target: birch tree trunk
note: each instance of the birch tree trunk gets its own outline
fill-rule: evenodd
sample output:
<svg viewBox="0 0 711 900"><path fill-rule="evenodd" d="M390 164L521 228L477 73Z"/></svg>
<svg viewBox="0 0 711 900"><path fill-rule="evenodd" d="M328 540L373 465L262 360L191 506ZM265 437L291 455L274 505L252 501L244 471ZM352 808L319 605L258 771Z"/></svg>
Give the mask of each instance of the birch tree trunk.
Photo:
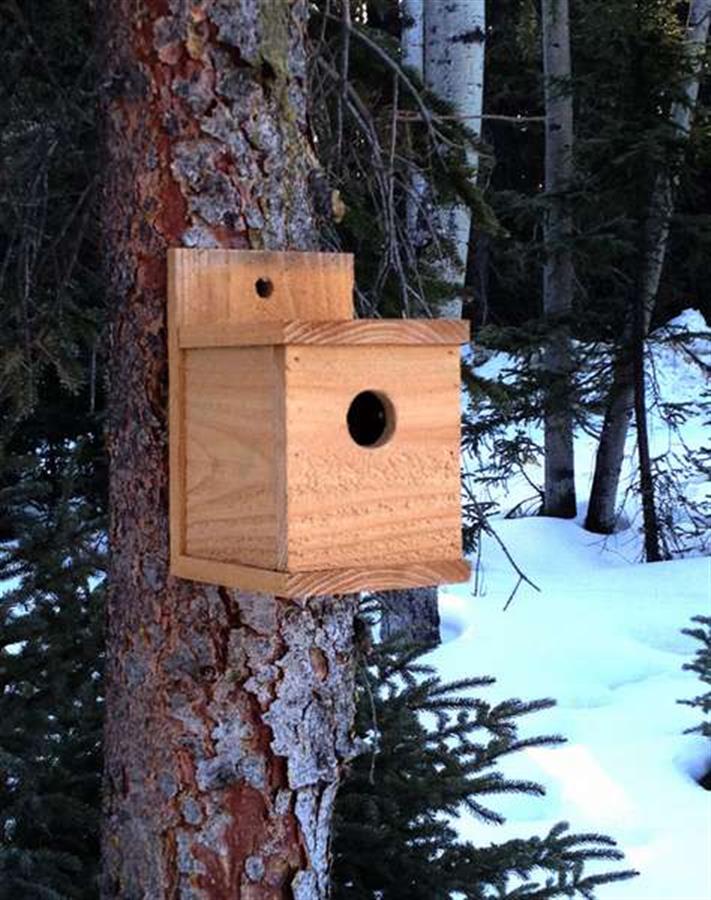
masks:
<svg viewBox="0 0 711 900"><path fill-rule="evenodd" d="M402 65L416 72L424 82L424 30L425 0L400 0ZM407 232L413 247L420 248L427 234L421 226L421 216L425 213L422 207L426 192L426 179L420 171L413 171L410 186L411 193L406 202Z"/></svg>
<svg viewBox="0 0 711 900"><path fill-rule="evenodd" d="M427 86L443 100L447 101L461 119L476 135L480 135L482 118L486 25L485 0L424 0L424 79ZM435 212L440 232L452 243L455 258L442 260L441 278L463 291L465 278L471 227L471 210L461 202L437 205ZM456 318L462 315L463 298L461 292L443 307L442 315ZM467 150L467 163L474 173L471 180L476 181L478 155L470 146Z"/></svg>
<svg viewBox="0 0 711 900"><path fill-rule="evenodd" d="M485 28L485 3L481 0L454 0L445 4L434 0L400 0L402 27L402 63L419 74L426 85L452 104L473 131L480 134L482 113ZM440 624L437 587L429 587L409 591L381 592L378 597L382 612L380 633L383 640L397 640L432 648L440 643ZM464 289L471 221L471 211L463 204L439 205L435 211L442 233L455 247L457 261L443 260L441 278ZM422 173L414 173L407 205L407 224L411 242L416 247L421 244L420 227L421 206L428 187ZM441 308L441 316L460 317L462 313L462 295ZM477 161L476 154L470 149L467 162L475 169Z"/></svg>
<svg viewBox="0 0 711 900"><path fill-rule="evenodd" d="M546 256L543 275L543 309L550 328L544 355L544 367L547 380L544 425L545 482L543 511L545 515L571 518L576 515L574 464L573 417L571 395L571 347L569 326L565 321L572 311L574 276L571 242L573 227L568 196L573 176L573 99L570 81L572 75L568 0L542 0L542 23L545 102L545 185L548 203L544 226L545 252Z"/></svg>
<svg viewBox="0 0 711 900"><path fill-rule="evenodd" d="M614 366L613 378L597 453L591 496L585 526L590 531L606 534L613 532L616 518L616 500L627 435L635 401L633 355L630 350L633 340L633 327L630 323ZM670 159L664 169L657 174L643 228L643 250L639 286L643 335L648 333L654 310L668 241L670 223L674 205L674 164L681 164L683 151L678 148L675 159ZM670 114L670 123L679 142L688 139L698 96L704 52L708 38L711 15L711 0L692 0L689 8L685 42L691 71L682 88L682 97L673 103Z"/></svg>
<svg viewBox="0 0 711 900"><path fill-rule="evenodd" d="M294 249L315 248L317 236L309 186L317 167L307 138L304 37L308 0L204 0L200 3L157 0L107 0L102 5L106 179L102 198L107 283L115 314L112 339L109 438L111 466L111 567L108 611L106 751L102 897L126 900L236 900L321 900L327 896L331 812L343 761L351 755L354 677L354 598L301 603L185 582L168 575L167 458L166 248L170 246Z"/></svg>

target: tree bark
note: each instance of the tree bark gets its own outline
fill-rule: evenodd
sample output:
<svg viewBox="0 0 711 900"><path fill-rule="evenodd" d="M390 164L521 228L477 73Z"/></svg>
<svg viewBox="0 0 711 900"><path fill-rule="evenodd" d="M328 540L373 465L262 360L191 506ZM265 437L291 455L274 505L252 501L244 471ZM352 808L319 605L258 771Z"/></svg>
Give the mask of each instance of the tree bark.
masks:
<svg viewBox="0 0 711 900"><path fill-rule="evenodd" d="M434 3L430 0L401 0L402 37L402 63L419 74L427 86L453 105L471 130L480 135L483 95L485 28L485 3L481 0L453 0L449 3ZM381 640L396 639L425 647L434 647L440 643L437 587L409 591L381 593L379 597L381 608ZM455 247L456 261L442 260L441 279L464 289L471 225L471 210L462 204L442 204L435 211L442 233ZM408 231L413 246L418 247L422 242L420 223L422 200L426 193L426 182L421 173L415 172L406 208ZM441 308L441 316L462 317L462 294ZM470 149L467 156L469 165L476 170L477 155Z"/></svg>
<svg viewBox="0 0 711 900"><path fill-rule="evenodd" d="M485 0L449 0L449 2L425 2L424 7L424 81L428 88L450 104L466 126L478 136L481 132L483 96L486 28ZM457 318L462 315L463 295L471 226L471 209L462 203L446 203L436 206L435 213L440 231L450 241L454 251L454 259L442 259L441 279L458 287L463 291L442 307L442 315ZM473 172L472 181L476 181L478 155L473 148L467 147L466 162Z"/></svg>
<svg viewBox="0 0 711 900"><path fill-rule="evenodd" d="M169 246L286 249L315 248L318 234L309 189L318 169L307 138L304 40L307 0L204 0L111 0L101 9L106 171L102 211L108 290L115 314L112 336L109 427L112 555L108 602L106 754L102 897L126 900L235 900L320 900L327 896L331 812L343 762L352 754L355 598L300 603L185 582L168 574L167 446L166 250Z"/></svg>
<svg viewBox="0 0 711 900"><path fill-rule="evenodd" d="M616 362L596 459L593 482L585 526L590 531L606 534L613 533L616 520L616 500L627 434L635 400L633 359L630 350L633 340L633 323L629 322ZM643 252L639 285L643 332L646 338L652 320L665 257L674 202L674 171L681 164L683 150L679 146L655 179L643 231ZM688 139L698 96L703 57L708 36L711 16L711 0L692 0L689 8L686 35L686 48L691 72L683 85L681 98L673 103L670 114L670 123L679 143Z"/></svg>
<svg viewBox="0 0 711 900"><path fill-rule="evenodd" d="M425 0L401 0L400 8L401 22L401 39L402 65L416 72L424 82L424 34ZM427 190L426 180L421 171L417 170L412 172L410 183L411 194L406 199L406 210L407 232L413 247L419 249L427 239L427 230L422 227L423 205Z"/></svg>
<svg viewBox="0 0 711 900"><path fill-rule="evenodd" d="M408 645L414 645L424 648L434 648L441 642L437 587L428 587L401 591L381 592L375 596L381 608L380 637L381 642L398 641Z"/></svg>
<svg viewBox="0 0 711 900"><path fill-rule="evenodd" d="M661 560L659 531L654 494L654 484L651 463L647 423L646 400L646 386L644 356L645 345L644 314L640 294L635 305L634 322L634 361L634 397L635 419L638 438L638 453L640 476L640 490L643 515L645 546L645 558L648 563Z"/></svg>
<svg viewBox="0 0 711 900"><path fill-rule="evenodd" d="M545 477L543 511L545 515L572 518L577 514L574 473L574 427L571 392L571 345L568 319L572 310L574 279L572 248L573 223L568 195L573 177L573 99L570 81L572 75L568 0L542 0L542 21L546 127L545 132L545 182L548 204L544 223L545 259L543 277L543 309L549 328L544 355L544 371L547 378L544 423Z"/></svg>

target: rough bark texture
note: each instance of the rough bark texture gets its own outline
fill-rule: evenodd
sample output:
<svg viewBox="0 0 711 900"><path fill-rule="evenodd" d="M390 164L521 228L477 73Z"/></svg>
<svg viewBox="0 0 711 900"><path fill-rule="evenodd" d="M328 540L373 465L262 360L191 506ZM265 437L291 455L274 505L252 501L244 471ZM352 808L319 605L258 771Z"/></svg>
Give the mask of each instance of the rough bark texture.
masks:
<svg viewBox="0 0 711 900"><path fill-rule="evenodd" d="M111 462L111 565L108 636L103 898L158 900L164 898L318 900L327 896L329 824L341 766L352 750L354 598L297 603L267 596L251 596L173 579L168 574L167 460L166 247L176 246L308 249L317 243L310 186L318 178L306 131L304 34L307 0L111 0L102 6L107 173L103 202L107 281L114 308L109 435Z"/></svg>
<svg viewBox="0 0 711 900"><path fill-rule="evenodd" d="M410 644L431 648L436 647L441 642L440 631L440 620L438 608L438 592L436 587L432 587L394 592L381 592L376 597L382 608L380 638L384 642L395 640Z"/></svg>
<svg viewBox="0 0 711 900"><path fill-rule="evenodd" d="M543 276L543 308L551 329L545 349L544 366L548 382L544 423L545 473L544 515L570 518L576 515L574 467L573 416L571 402L571 346L569 328L565 320L572 311L574 277L571 240L573 227L568 196L573 176L573 99L570 85L571 71L570 36L568 0L542 0L542 21L546 124L545 141L545 182L548 204L544 227L546 254Z"/></svg>
<svg viewBox="0 0 711 900"><path fill-rule="evenodd" d="M634 338L634 326L630 321L616 363L597 454L590 500L585 526L590 531L606 534L614 532L616 520L616 500L627 435L635 400L633 355L631 349ZM671 159L658 175L654 184L644 227L638 302L643 310L643 332L646 337L651 323L664 262L674 204L674 170L680 159ZM687 52L691 67L691 74L683 85L682 98L673 104L670 113L670 123L681 142L688 137L698 96L702 63L711 20L711 0L692 0L689 8L686 41ZM678 157L683 151L677 150Z"/></svg>
<svg viewBox="0 0 711 900"><path fill-rule="evenodd" d="M427 87L451 105L471 131L480 136L482 122L486 21L484 0L448 0L448 2L429 2L424 4L424 79ZM471 209L460 203L438 205L435 212L442 232L448 238L455 250L456 259L442 262L442 278L450 283L464 287L471 226ZM462 294L446 304L441 314L451 317L460 317L462 313ZM467 151L467 164L476 172L479 155L470 147ZM476 173L471 177L476 181Z"/></svg>

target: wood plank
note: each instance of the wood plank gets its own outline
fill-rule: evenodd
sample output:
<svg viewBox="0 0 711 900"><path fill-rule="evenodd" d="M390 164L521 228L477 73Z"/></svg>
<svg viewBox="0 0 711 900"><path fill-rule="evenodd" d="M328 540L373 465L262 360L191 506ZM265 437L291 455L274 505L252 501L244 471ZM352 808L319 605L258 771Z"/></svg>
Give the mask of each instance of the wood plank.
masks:
<svg viewBox="0 0 711 900"><path fill-rule="evenodd" d="M369 590L393 590L410 587L419 587L466 582L470 576L470 564L463 559L428 561L410 565L339 569L291 574L235 564L198 559L183 555L172 559L171 574L187 579L249 591L273 594L289 598L306 598L318 596L359 592Z"/></svg>
<svg viewBox="0 0 711 900"><path fill-rule="evenodd" d="M352 259L337 255L174 250L169 253L170 475L171 572L181 577L291 597L376 589L392 589L464 580L469 568L461 559L459 481L459 344L468 338L468 323L452 320L352 320ZM395 415L393 432L383 446L361 447L350 437L345 415L354 396L363 390L385 395ZM259 298L255 282L263 276L271 279L272 295Z"/></svg>
<svg viewBox="0 0 711 900"><path fill-rule="evenodd" d="M281 252L229 250L171 249L168 254L169 276L171 280L175 321L178 327L236 322L262 322L298 319L309 320L348 320L353 318L353 257L349 254L302 252ZM258 295L257 288L260 279L271 286L271 293L265 297Z"/></svg>
<svg viewBox="0 0 711 900"><path fill-rule="evenodd" d="M307 597L324 595L353 593L369 590L393 590L416 587L422 587L467 582L470 576L470 565L465 559L425 562L398 566L364 569L357 568L305 573L295 573L288 576L285 597Z"/></svg>
<svg viewBox="0 0 711 900"><path fill-rule="evenodd" d="M468 342L470 334L470 323L464 320L444 319L433 320L380 319L376 320L330 321L297 321L246 323L219 323L185 326L179 329L179 340L181 348L276 345L426 345L458 345Z"/></svg>
<svg viewBox="0 0 711 900"><path fill-rule="evenodd" d="M184 552L190 556L265 568L278 568L285 549L279 547L285 513L284 460L283 367L277 357L283 352L279 348L264 346L237 348L204 348L184 351L184 438L188 461L184 485L186 510Z"/></svg>
<svg viewBox="0 0 711 900"><path fill-rule="evenodd" d="M458 558L461 554L460 443L460 359L458 347L418 346L405 347L371 346L285 346L288 517L288 570L293 573L311 571L416 564L421 560ZM348 413L355 396L368 392L383 402L382 440L374 439L370 445L359 445L351 434L351 426L360 424L357 416L349 428ZM361 424L368 425L367 412Z"/></svg>
<svg viewBox="0 0 711 900"><path fill-rule="evenodd" d="M286 596L288 573L237 564L196 558L180 554L171 558L171 574L181 578L248 591Z"/></svg>

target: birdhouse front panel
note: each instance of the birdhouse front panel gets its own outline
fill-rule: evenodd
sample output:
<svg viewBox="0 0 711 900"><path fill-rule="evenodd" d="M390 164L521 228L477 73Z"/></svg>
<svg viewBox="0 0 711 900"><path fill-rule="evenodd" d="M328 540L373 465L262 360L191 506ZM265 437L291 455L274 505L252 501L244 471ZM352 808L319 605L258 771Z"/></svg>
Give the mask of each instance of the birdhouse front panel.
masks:
<svg viewBox="0 0 711 900"><path fill-rule="evenodd" d="M459 348L448 346L354 346L291 346L286 348L285 369L286 432L287 566L293 572L334 567L370 566L458 558L461 554L459 443Z"/></svg>
<svg viewBox="0 0 711 900"><path fill-rule="evenodd" d="M169 252L170 474L171 572L180 577L290 597L421 586L467 579L470 568L461 555L459 463L459 344L467 339L467 324L454 320L352 320L352 257L341 254L176 250Z"/></svg>

